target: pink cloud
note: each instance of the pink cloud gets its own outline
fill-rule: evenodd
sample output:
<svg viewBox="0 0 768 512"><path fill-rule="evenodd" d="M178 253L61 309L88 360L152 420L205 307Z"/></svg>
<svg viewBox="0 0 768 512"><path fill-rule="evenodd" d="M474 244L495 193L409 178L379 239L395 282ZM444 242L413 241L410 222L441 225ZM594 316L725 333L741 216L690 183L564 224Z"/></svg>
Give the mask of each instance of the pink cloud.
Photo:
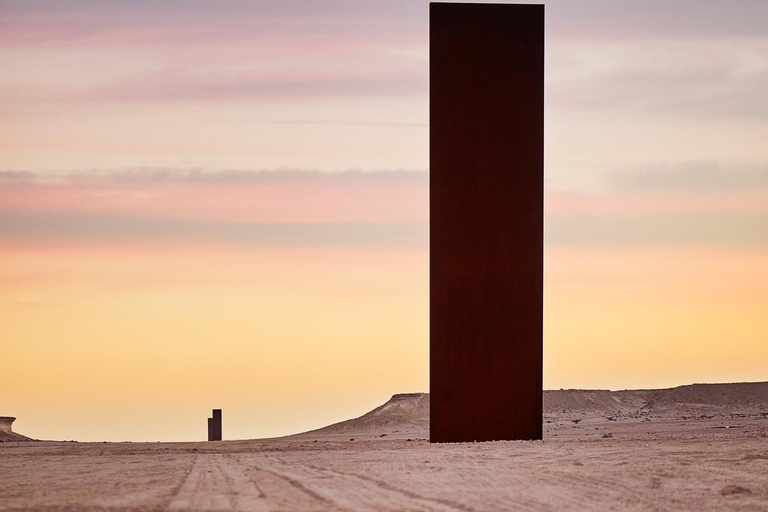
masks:
<svg viewBox="0 0 768 512"><path fill-rule="evenodd" d="M127 217L203 221L313 223L336 222L396 222L425 221L428 214L428 182L424 173L344 173L336 175L321 175L317 173L294 173L293 178L283 178L262 174L260 178L248 179L258 175L245 173L188 179L190 175L149 175L118 178L112 181L95 178L70 179L64 182L45 182L16 179L11 183L0 187L0 211L30 213L105 215Z"/></svg>

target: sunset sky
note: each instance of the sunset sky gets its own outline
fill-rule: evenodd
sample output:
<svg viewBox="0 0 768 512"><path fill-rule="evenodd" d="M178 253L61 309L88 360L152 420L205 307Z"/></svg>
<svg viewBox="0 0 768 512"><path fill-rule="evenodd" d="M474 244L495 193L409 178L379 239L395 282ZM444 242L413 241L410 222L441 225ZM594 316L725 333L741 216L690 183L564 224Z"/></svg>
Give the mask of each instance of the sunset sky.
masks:
<svg viewBox="0 0 768 512"><path fill-rule="evenodd" d="M292 434L362 414L399 392L428 391L428 187L429 183L428 3L420 0L162 1L2 0L0 12L0 415L17 416L16 431L42 439L163 441L204 439L211 408L223 408L225 439ZM669 387L689 382L768 381L768 1L554 0L546 3L546 106L545 389Z"/></svg>

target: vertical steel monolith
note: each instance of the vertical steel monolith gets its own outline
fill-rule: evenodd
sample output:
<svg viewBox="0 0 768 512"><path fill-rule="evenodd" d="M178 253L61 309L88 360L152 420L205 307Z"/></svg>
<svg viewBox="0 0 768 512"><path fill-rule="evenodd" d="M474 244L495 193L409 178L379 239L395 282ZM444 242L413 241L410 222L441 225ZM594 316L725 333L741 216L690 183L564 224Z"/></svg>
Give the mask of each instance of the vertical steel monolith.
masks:
<svg viewBox="0 0 768 512"><path fill-rule="evenodd" d="M430 12L430 440L437 443L542 438L542 347L543 291L544 6L531 5L432 3Z"/></svg>
<svg viewBox="0 0 768 512"><path fill-rule="evenodd" d="M209 441L222 441L222 409L212 409L212 418L209 419Z"/></svg>

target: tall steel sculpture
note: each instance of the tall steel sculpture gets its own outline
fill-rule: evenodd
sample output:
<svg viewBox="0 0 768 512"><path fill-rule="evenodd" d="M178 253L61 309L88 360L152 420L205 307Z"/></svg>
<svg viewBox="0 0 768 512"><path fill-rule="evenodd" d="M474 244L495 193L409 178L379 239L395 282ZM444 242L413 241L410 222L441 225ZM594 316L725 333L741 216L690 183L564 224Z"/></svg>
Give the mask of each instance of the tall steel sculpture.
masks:
<svg viewBox="0 0 768 512"><path fill-rule="evenodd" d="M208 441L222 441L222 409L212 409L212 417L208 419Z"/></svg>
<svg viewBox="0 0 768 512"><path fill-rule="evenodd" d="M431 3L430 12L430 440L435 443L542 438L543 219L544 5Z"/></svg>

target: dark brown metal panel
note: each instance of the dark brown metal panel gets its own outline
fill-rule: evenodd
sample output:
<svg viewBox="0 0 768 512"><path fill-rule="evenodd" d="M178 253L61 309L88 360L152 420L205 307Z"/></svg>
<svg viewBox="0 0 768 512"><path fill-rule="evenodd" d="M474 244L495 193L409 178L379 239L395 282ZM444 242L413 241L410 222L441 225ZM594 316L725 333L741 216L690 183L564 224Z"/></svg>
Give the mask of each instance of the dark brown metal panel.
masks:
<svg viewBox="0 0 768 512"><path fill-rule="evenodd" d="M208 418L207 421L208 432L208 436L207 440L209 441L213 441L213 418Z"/></svg>
<svg viewBox="0 0 768 512"><path fill-rule="evenodd" d="M212 409L212 441L222 441L222 409Z"/></svg>
<svg viewBox="0 0 768 512"><path fill-rule="evenodd" d="M431 3L430 12L430 440L437 443L542 438L543 217L544 6L533 5Z"/></svg>

